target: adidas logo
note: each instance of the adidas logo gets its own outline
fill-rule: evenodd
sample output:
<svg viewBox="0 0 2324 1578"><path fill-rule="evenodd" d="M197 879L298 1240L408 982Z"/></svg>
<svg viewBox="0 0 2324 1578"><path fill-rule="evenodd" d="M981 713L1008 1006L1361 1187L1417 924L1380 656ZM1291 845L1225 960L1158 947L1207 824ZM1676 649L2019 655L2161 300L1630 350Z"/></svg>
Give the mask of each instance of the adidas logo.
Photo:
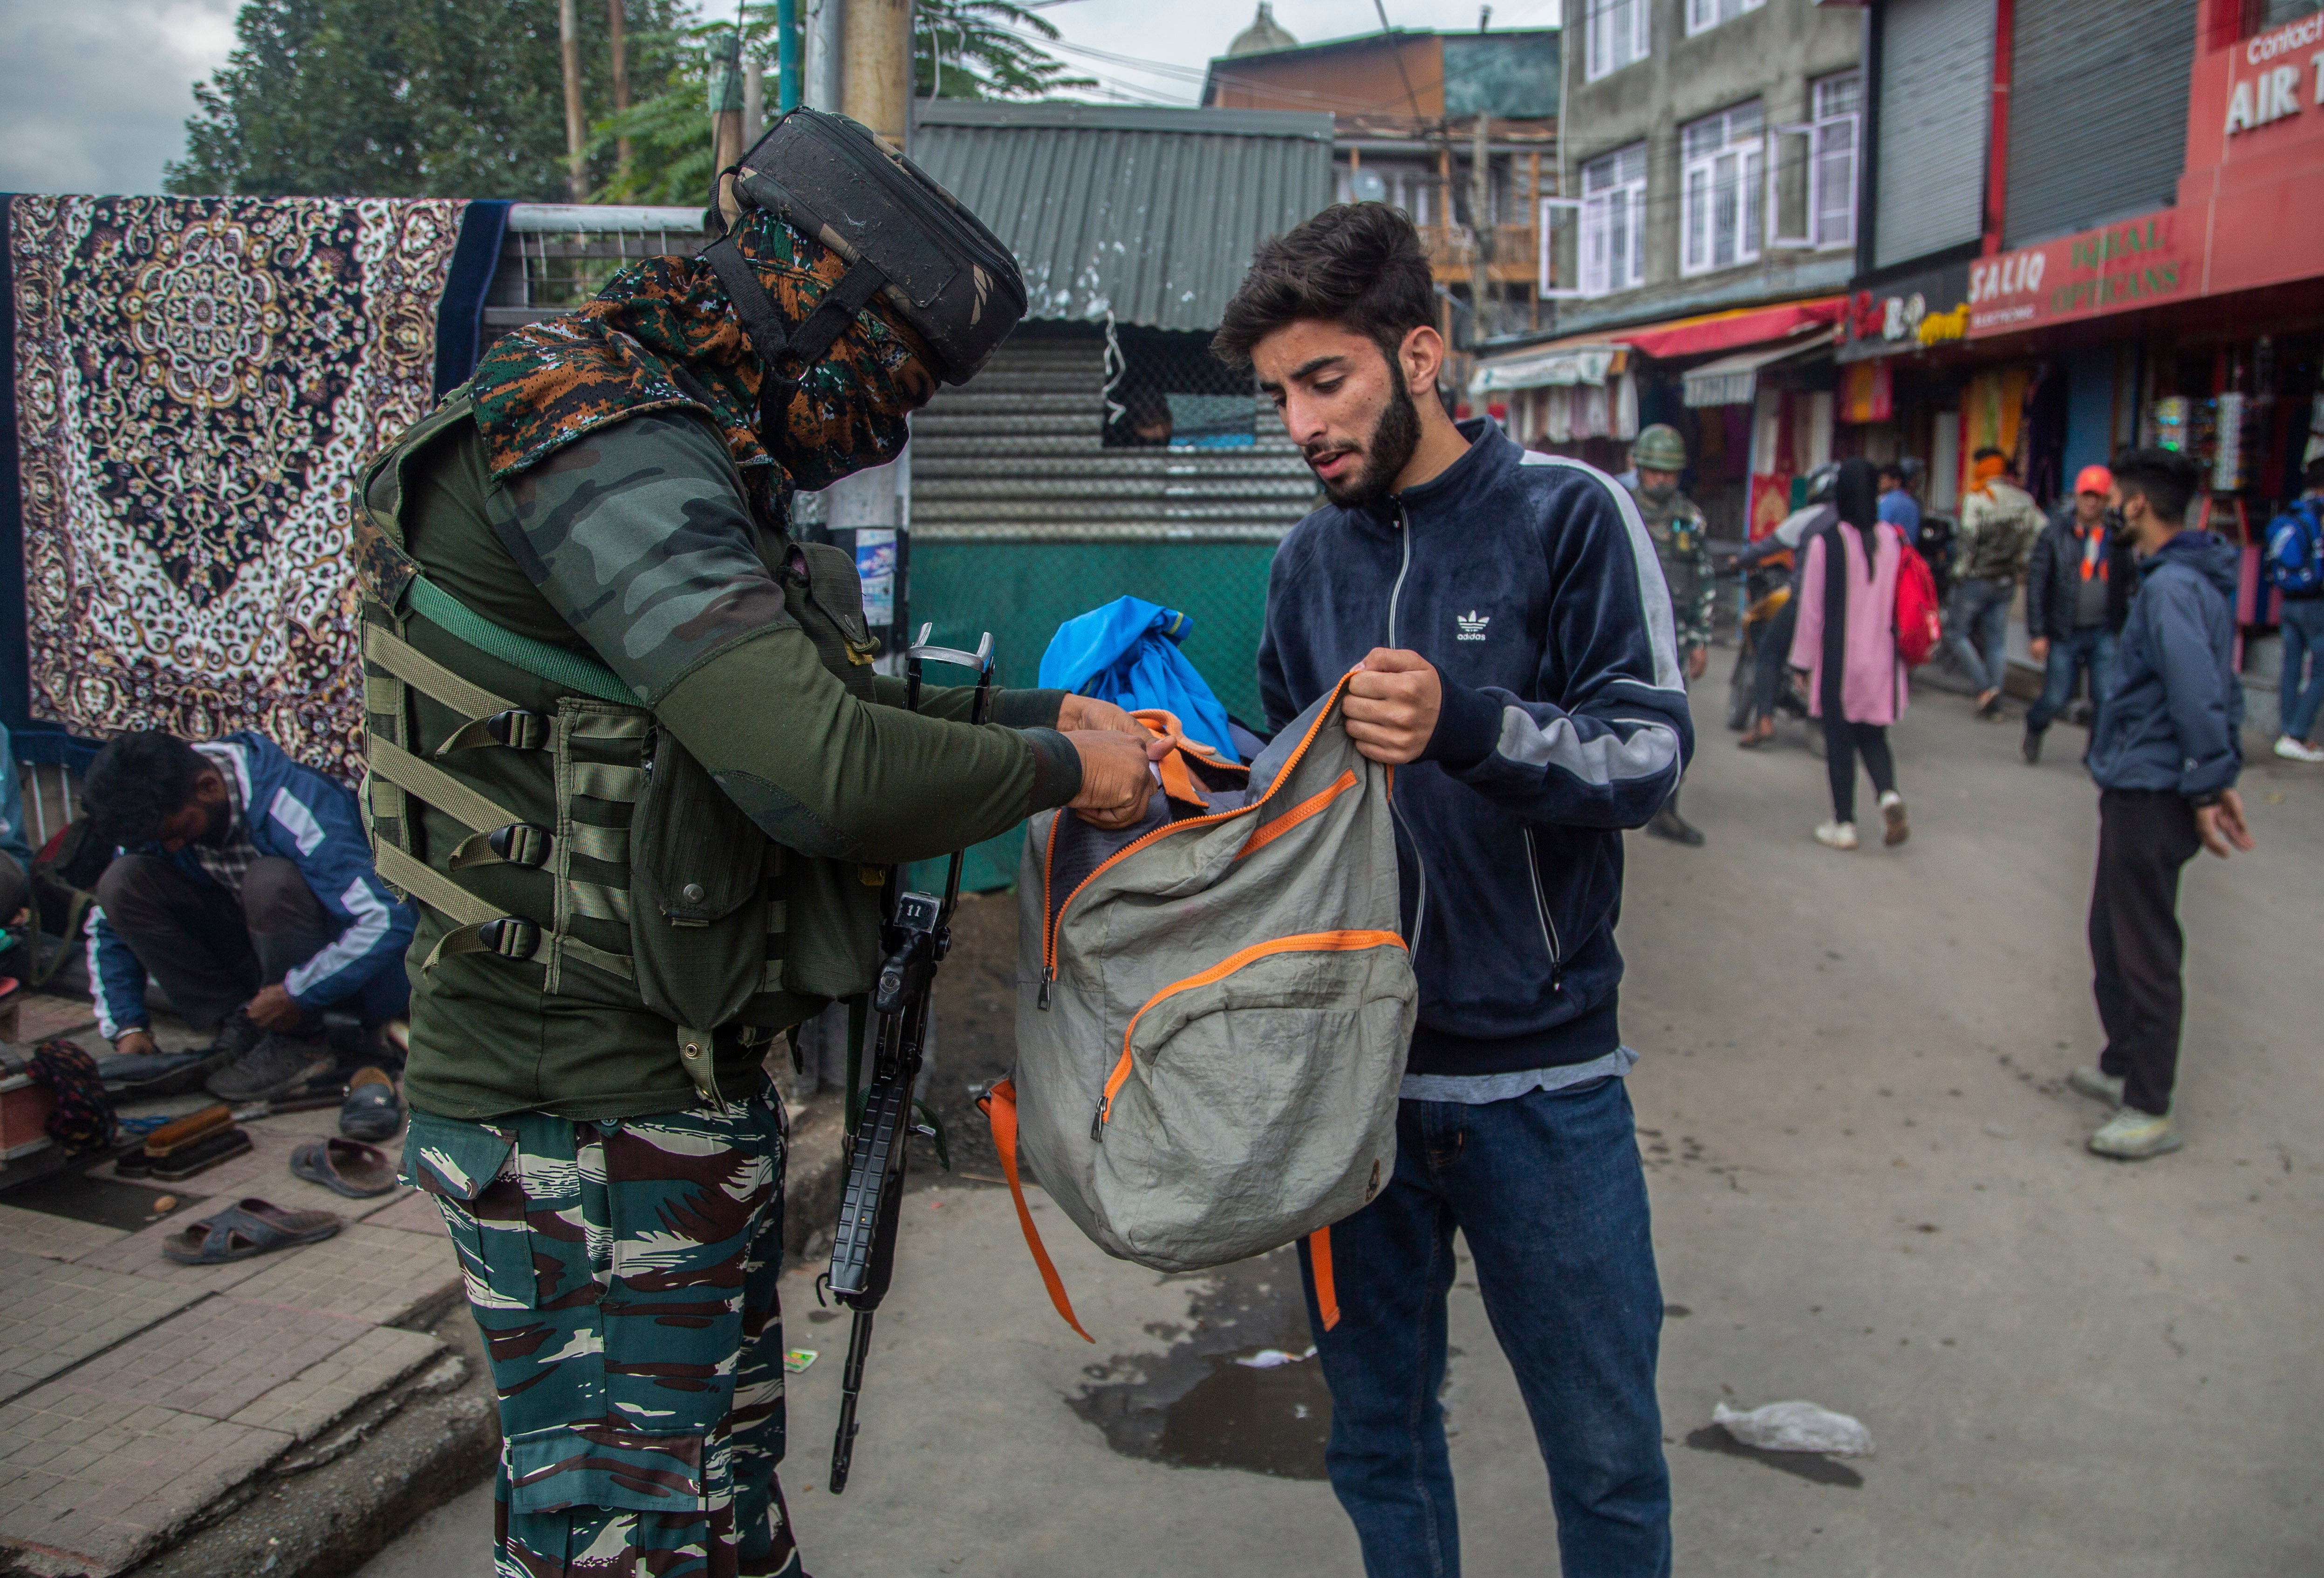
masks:
<svg viewBox="0 0 2324 1578"><path fill-rule="evenodd" d="M1484 641L1490 616L1479 614L1472 609L1469 614L1457 615L1455 620L1457 630L1456 641Z"/></svg>

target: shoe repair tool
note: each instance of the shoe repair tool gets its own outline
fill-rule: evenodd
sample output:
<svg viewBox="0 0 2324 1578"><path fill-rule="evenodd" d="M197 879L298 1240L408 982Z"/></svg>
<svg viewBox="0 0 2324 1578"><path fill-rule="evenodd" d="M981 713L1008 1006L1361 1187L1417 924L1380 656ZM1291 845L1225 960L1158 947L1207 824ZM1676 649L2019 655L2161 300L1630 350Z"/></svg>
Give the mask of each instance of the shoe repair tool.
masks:
<svg viewBox="0 0 2324 1578"><path fill-rule="evenodd" d="M876 1311L890 1284L909 1138L916 1133L934 1140L946 1166L940 1127L913 1121L914 1092L922 1064L931 990L936 969L950 946L949 923L957 900L965 851L955 851L949 859L944 894L900 893L902 867L891 868L886 886L892 906L881 940L886 954L871 1004L877 1020L872 1079L846 1139L847 1173L827 1279L832 1297L853 1311L828 1485L833 1495L844 1492L850 1473L859 1395ZM992 637L987 632L973 653L927 644L934 626L924 624L907 655L907 709L916 712L924 661L945 662L973 669L977 677L970 722L982 724L986 718L992 677Z"/></svg>

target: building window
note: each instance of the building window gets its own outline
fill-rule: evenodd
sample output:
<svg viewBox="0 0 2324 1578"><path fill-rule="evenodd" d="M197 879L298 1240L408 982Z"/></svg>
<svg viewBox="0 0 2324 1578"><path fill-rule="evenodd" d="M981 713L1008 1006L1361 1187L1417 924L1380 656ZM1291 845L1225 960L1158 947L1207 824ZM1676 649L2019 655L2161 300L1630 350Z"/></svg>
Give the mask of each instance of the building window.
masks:
<svg viewBox="0 0 2324 1578"><path fill-rule="evenodd" d="M1682 273L1693 274L1755 261L1760 255L1765 160L1760 105L1753 100L1682 127Z"/></svg>
<svg viewBox="0 0 2324 1578"><path fill-rule="evenodd" d="M1686 0L1686 32L1692 36L1733 20L1746 12L1759 9L1766 0Z"/></svg>
<svg viewBox="0 0 2324 1578"><path fill-rule="evenodd" d="M1812 239L1817 247L1849 246L1854 245L1858 155L1862 94L1860 74L1851 70L1819 79L1813 83L1812 203Z"/></svg>
<svg viewBox="0 0 2324 1578"><path fill-rule="evenodd" d="M1649 51L1649 0L1587 0L1585 80L1595 81L1619 69L1645 59Z"/></svg>
<svg viewBox="0 0 2324 1578"><path fill-rule="evenodd" d="M1632 289L1643 283L1643 235L1646 187L1646 147L1643 141L1585 163L1582 170L1582 198L1581 217L1582 289L1585 295L1596 296Z"/></svg>

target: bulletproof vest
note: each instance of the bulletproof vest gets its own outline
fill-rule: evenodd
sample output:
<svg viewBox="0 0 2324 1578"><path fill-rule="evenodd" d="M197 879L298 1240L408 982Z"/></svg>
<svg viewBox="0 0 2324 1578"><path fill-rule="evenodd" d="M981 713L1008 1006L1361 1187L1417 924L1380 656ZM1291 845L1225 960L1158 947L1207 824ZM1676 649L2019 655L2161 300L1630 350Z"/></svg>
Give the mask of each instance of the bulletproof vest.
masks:
<svg viewBox="0 0 2324 1578"><path fill-rule="evenodd" d="M525 974L549 999L651 1011L671 1022L675 1056L705 1100L717 1103L714 1038L723 1030L755 1046L835 998L867 990L875 968L878 887L870 869L805 858L770 841L607 665L493 623L430 581L405 548L404 502L412 467L430 447L471 416L461 389L364 471L355 542L363 597L364 724L368 769L362 793L379 876L451 924L421 968L472 954ZM853 562L841 549L776 538L788 551L769 568L825 666L862 699L871 700L873 654ZM466 831L448 848L429 848L422 807L442 813ZM802 907L820 920L811 947L788 946L787 915ZM484 881L484 869L503 865L539 873L524 881ZM456 639L429 641L438 657L412 643L418 623ZM549 810L521 816L506 800ZM502 895L487 900L462 878Z"/></svg>
<svg viewBox="0 0 2324 1578"><path fill-rule="evenodd" d="M1660 503L1650 499L1640 490L1632 493L1650 537L1654 542L1674 604L1685 608L1698 590L1693 550L1704 527L1699 509L1683 494L1675 490Z"/></svg>

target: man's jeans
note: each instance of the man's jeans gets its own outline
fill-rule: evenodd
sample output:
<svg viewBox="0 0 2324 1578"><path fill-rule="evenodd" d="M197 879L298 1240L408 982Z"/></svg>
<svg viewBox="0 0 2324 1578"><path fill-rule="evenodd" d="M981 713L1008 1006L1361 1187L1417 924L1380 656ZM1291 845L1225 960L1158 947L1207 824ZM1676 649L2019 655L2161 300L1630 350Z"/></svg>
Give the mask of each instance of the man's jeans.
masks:
<svg viewBox="0 0 2324 1578"><path fill-rule="evenodd" d="M1526 1402L1546 1466L1566 1578L1657 1578L1671 1572L1670 1493L1655 1384L1662 1303L1653 1255L1647 1200L1625 1084L1614 1078L1480 1105L1406 1100L1399 1106L1396 1172L1379 1197L1329 1232L1340 1322L1326 1332L1315 1302L1311 1255L1302 1243L1310 1317L1334 1410L1326 1463L1334 1490L1356 1527L1369 1578L1458 1578L1461 1550L1440 1395L1447 1362L1446 1295L1455 1278L1454 1228L1464 1235L1485 1308Z"/></svg>
<svg viewBox="0 0 2324 1578"><path fill-rule="evenodd" d="M2103 625L2076 630L2069 639L2052 641L2046 662L2044 692L2040 699L2027 713L2024 724L2029 733L2039 734L2045 731L2070 702L2078 669L2088 668L2092 710L2091 738L2097 735L2098 713L2109 686L2116 651L2116 637Z"/></svg>
<svg viewBox="0 0 2324 1578"><path fill-rule="evenodd" d="M2006 643L2007 614L2015 591L2013 579L1966 579L1955 588L1947 642L1978 693L2002 688L2006 674Z"/></svg>
<svg viewBox="0 0 2324 1578"><path fill-rule="evenodd" d="M2281 734L2304 742L2312 737L2324 707L2324 598L2283 599L2281 628L2282 667L2279 680ZM2303 657L2314 658L2314 677L2303 687L2299 683Z"/></svg>

